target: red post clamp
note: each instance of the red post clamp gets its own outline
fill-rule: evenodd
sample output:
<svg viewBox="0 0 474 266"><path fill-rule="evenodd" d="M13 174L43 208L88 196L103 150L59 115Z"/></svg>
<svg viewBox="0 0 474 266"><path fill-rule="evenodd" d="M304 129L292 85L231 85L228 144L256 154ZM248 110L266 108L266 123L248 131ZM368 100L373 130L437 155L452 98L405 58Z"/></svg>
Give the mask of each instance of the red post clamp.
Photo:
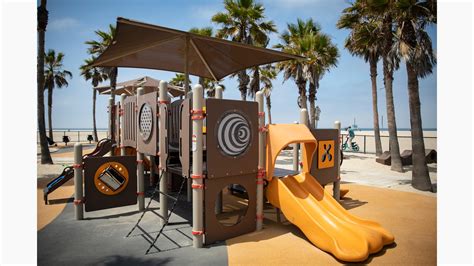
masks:
<svg viewBox="0 0 474 266"><path fill-rule="evenodd" d="M205 188L204 184L192 184L191 188L192 187L194 189L204 189Z"/></svg>
<svg viewBox="0 0 474 266"><path fill-rule="evenodd" d="M204 233L204 231L194 231L193 229L192 234L193 235L203 235Z"/></svg>
<svg viewBox="0 0 474 266"><path fill-rule="evenodd" d="M256 218L256 220L263 220L264 219L264 215L262 214L263 215L258 215L257 213Z"/></svg>
<svg viewBox="0 0 474 266"><path fill-rule="evenodd" d="M257 179L263 179L265 177L266 173L266 172L264 168L258 168L257 175Z"/></svg>
<svg viewBox="0 0 474 266"><path fill-rule="evenodd" d="M265 116L265 112L258 112L258 116L260 117L264 117Z"/></svg>
<svg viewBox="0 0 474 266"><path fill-rule="evenodd" d="M145 192L136 192L136 195L139 196L144 196L145 194Z"/></svg>
<svg viewBox="0 0 474 266"><path fill-rule="evenodd" d="M168 104L171 102L167 100L161 100L157 102L160 104Z"/></svg>
<svg viewBox="0 0 474 266"><path fill-rule="evenodd" d="M74 200L73 204L74 202L74 206L75 204L76 206L80 204L84 204L85 203L85 199L83 198L84 199Z"/></svg>
<svg viewBox="0 0 474 266"><path fill-rule="evenodd" d="M202 175L196 175L192 174L191 177L191 179L202 179L206 176Z"/></svg>
<svg viewBox="0 0 474 266"><path fill-rule="evenodd" d="M82 164L74 164L71 166L75 169L81 169L82 168Z"/></svg>
<svg viewBox="0 0 474 266"><path fill-rule="evenodd" d="M205 118L205 111L202 109L193 109L191 110L190 111L191 115L191 119L194 120L201 120Z"/></svg>
<svg viewBox="0 0 474 266"><path fill-rule="evenodd" d="M259 132L268 132L268 127L266 126L263 126L259 127Z"/></svg>
<svg viewBox="0 0 474 266"><path fill-rule="evenodd" d="M143 164L143 160L137 160L137 162L136 160L137 164Z"/></svg>

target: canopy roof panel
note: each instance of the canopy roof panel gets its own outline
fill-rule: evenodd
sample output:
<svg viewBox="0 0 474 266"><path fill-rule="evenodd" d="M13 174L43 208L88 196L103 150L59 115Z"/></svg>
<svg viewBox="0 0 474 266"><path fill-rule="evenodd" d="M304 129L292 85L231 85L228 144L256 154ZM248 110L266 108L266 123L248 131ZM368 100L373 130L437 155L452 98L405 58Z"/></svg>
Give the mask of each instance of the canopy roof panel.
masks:
<svg viewBox="0 0 474 266"><path fill-rule="evenodd" d="M204 36L122 18L117 18L116 37L112 45L101 55L96 60L93 66L126 67L143 68L163 70L185 73L187 64L188 73L197 76L218 80L228 75L250 67L280 61L305 58L272 50L216 38Z"/></svg>
<svg viewBox="0 0 474 266"><path fill-rule="evenodd" d="M117 83L116 86L115 95L119 95L123 93L130 95L135 95L136 91L139 87L143 87L146 93L157 90L160 80L155 79L148 76L143 77L134 79L127 81ZM181 87L168 84L168 92L172 97L176 97L184 95L184 89ZM107 85L108 86L100 86L93 88L101 94L111 94L111 87Z"/></svg>

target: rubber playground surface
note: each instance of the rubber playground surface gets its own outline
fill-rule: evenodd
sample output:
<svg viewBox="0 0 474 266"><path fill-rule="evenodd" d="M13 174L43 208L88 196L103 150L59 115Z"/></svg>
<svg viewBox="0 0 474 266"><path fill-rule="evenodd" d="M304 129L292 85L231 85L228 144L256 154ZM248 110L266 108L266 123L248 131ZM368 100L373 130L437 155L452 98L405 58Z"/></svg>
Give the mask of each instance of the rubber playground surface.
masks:
<svg viewBox="0 0 474 266"><path fill-rule="evenodd" d="M146 213L140 225L129 237L125 237L140 216L136 206L131 206L85 213L85 221L76 221L74 215L74 206L71 199L73 192L73 184L72 180L50 195L50 205L44 205L42 190L48 179L38 179L38 265L123 265L158 264L181 265L187 264L200 265L267 265L271 264L300 265L337 265L345 263L312 245L298 228L282 218L281 222L277 222L275 209L266 204L263 230L244 235L200 249L192 249L191 230L191 204L182 199L171 217L170 223L155 245L159 250L152 248L149 255L144 254L160 228L157 210L159 205L157 201L151 203L151 211ZM362 218L377 221L395 235L395 243L386 247L378 253L369 257L364 263L382 264L431 265L436 264L436 202L437 198L420 194L348 183L340 186L350 190L341 203L349 212ZM328 185L327 190L333 189Z"/></svg>

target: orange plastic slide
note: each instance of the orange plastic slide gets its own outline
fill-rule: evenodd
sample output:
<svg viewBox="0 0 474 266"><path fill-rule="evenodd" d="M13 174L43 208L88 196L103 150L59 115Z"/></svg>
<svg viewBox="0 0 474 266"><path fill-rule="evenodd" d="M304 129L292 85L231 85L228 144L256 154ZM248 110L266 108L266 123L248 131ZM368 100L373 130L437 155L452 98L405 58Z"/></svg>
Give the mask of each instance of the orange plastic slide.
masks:
<svg viewBox="0 0 474 266"><path fill-rule="evenodd" d="M274 177L267 187L266 195L271 204L281 209L287 219L301 229L308 239L319 248L323 250L331 253L337 258L344 261L353 262L358 262L366 260L370 254L380 251L384 245L393 243L394 237L392 234L375 222L361 219L351 214L347 211L327 192L322 187L309 173L300 173L299 175L293 176L287 176L280 179Z"/></svg>
<svg viewBox="0 0 474 266"><path fill-rule="evenodd" d="M310 241L322 250L332 253L338 259L350 262L360 262L366 260L370 254L380 251L386 245L394 242L394 236L388 231L375 222L361 219L349 213L328 193L324 189L309 172L314 153L317 146L317 141L305 125L279 124L277 125L269 125L267 139L267 174L266 178L269 184L266 190L266 196L270 203L281 210L289 221L301 229ZM273 176L274 169L277 157L281 150L291 143L302 143L302 172L298 175L279 178Z"/></svg>

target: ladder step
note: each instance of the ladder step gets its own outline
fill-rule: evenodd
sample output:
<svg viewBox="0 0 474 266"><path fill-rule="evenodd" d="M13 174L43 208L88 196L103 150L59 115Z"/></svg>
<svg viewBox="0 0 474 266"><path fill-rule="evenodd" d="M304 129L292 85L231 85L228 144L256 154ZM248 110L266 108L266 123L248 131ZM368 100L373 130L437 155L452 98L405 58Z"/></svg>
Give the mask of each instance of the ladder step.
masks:
<svg viewBox="0 0 474 266"><path fill-rule="evenodd" d="M169 198L173 199L174 201L178 201L178 198L172 196L168 194L161 191L158 191L159 193L164 195Z"/></svg>

